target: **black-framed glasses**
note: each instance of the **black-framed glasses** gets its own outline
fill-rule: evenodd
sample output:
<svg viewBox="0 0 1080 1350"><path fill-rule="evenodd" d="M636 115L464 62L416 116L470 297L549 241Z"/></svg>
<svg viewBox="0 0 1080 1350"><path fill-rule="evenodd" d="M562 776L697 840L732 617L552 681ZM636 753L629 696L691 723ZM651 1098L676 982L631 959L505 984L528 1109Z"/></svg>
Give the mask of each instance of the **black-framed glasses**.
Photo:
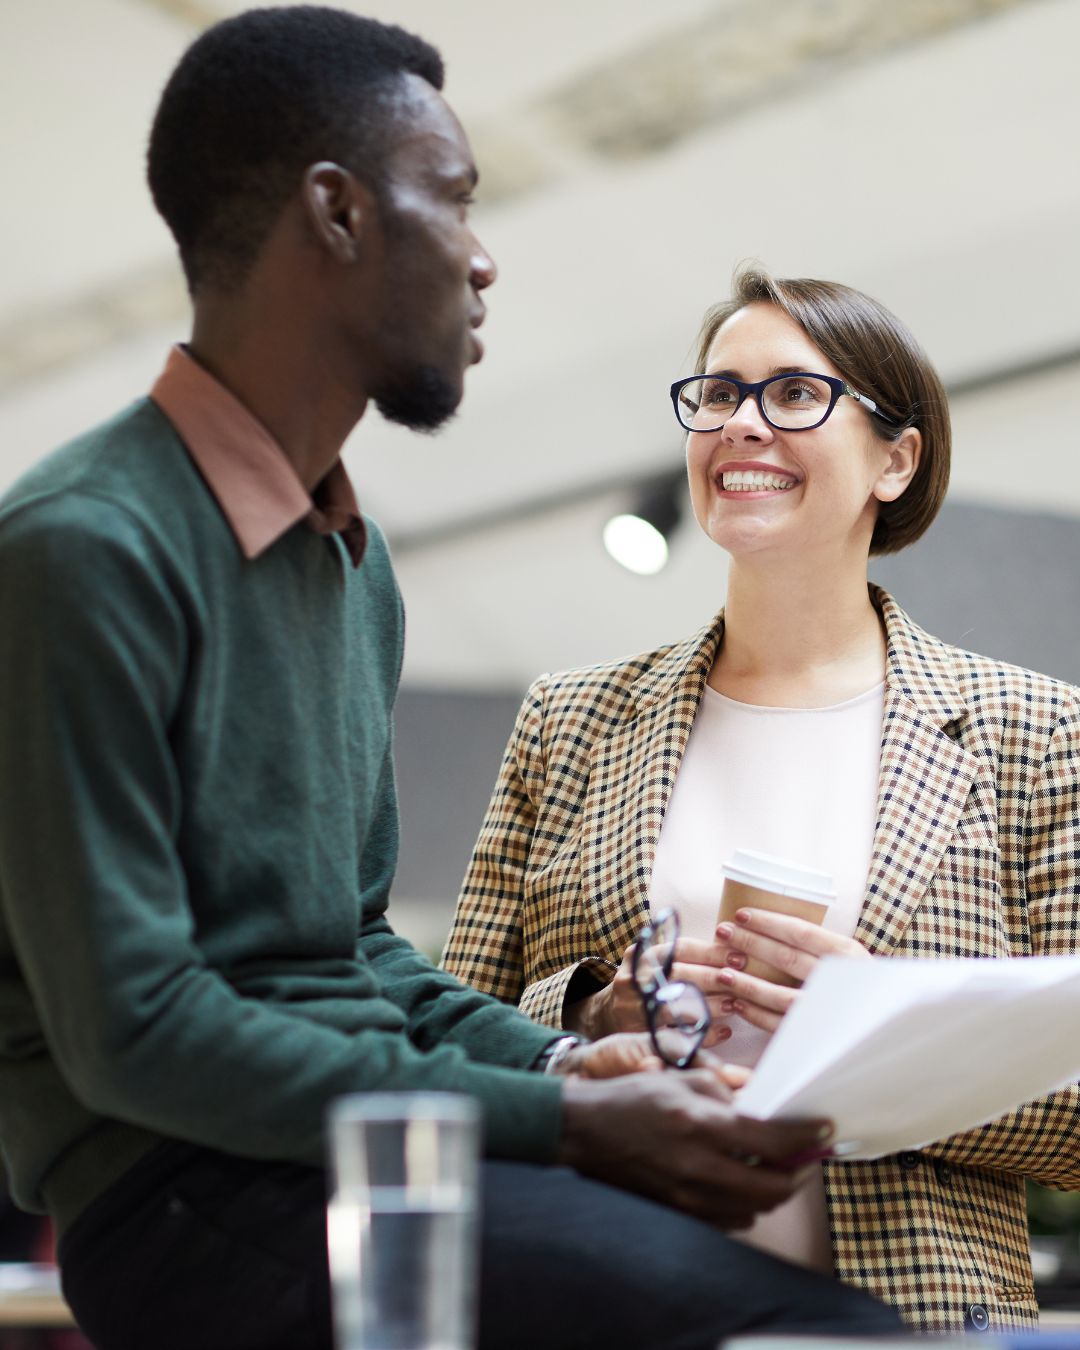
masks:
<svg viewBox="0 0 1080 1350"><path fill-rule="evenodd" d="M677 419L685 430L700 432L714 431L723 426L749 396L754 398L764 420L775 429L793 431L814 429L827 421L841 396L848 396L889 427L898 430L897 424L880 412L875 401L858 392L841 378L806 372L789 372L750 384L727 376L703 374L681 379L670 386L670 394Z"/></svg>
<svg viewBox="0 0 1080 1350"><path fill-rule="evenodd" d="M673 910L667 909L658 913L641 932L635 942L631 968L633 981L641 999L654 1049L661 1060L672 1067L682 1069L689 1066L703 1043L712 1022L705 996L696 985L670 979L679 931L678 914Z"/></svg>

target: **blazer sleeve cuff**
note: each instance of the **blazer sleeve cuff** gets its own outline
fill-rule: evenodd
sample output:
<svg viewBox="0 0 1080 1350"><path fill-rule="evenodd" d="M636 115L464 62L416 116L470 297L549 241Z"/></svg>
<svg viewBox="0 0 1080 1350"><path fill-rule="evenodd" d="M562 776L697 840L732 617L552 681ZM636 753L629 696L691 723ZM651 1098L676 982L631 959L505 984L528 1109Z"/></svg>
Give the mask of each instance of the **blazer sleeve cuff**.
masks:
<svg viewBox="0 0 1080 1350"><path fill-rule="evenodd" d="M527 986L519 1001L519 1010L533 1020L548 1026L564 1027L563 1012L571 983L579 973L591 977L599 988L609 984L618 966L599 957L590 957L567 966L546 977Z"/></svg>

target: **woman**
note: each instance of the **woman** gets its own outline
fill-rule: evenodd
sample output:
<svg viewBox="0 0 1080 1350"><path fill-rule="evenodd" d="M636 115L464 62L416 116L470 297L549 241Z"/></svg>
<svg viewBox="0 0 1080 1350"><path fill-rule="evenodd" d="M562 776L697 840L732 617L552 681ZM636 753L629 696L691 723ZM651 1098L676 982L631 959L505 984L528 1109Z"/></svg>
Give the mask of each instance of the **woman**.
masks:
<svg viewBox="0 0 1080 1350"><path fill-rule="evenodd" d="M737 275L734 298L708 314L694 378L671 391L687 436L688 478L697 523L731 557L725 612L685 642L629 660L537 680L523 704L465 883L444 959L449 969L536 1017L591 1036L643 1025L627 954L650 911L674 904L683 921L674 974L707 992L725 1054L751 1065L799 991L748 977L746 958L762 957L803 981L821 955L1001 956L1078 950L1078 694L1070 686L949 647L919 630L887 594L866 584L868 555L898 550L919 537L936 515L948 483L950 428L940 380L908 330L871 298L831 282L776 280L755 269ZM1071 1087L992 1124L927 1148L868 1163L824 1163L820 1179L750 1233L750 1241L874 1291L922 1329L1001 1329L1035 1324L1023 1176L1064 1188L1080 1186L1076 1129L1080 1093ZM823 928L752 909L717 927L721 865L736 847L755 849L833 874L838 895Z"/></svg>

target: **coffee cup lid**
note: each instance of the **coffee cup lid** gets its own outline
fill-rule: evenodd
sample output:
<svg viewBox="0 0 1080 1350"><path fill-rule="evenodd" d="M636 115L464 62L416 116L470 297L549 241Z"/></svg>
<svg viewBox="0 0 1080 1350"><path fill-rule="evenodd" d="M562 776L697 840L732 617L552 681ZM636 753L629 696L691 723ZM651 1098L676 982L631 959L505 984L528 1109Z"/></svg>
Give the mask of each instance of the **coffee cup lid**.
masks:
<svg viewBox="0 0 1080 1350"><path fill-rule="evenodd" d="M737 849L730 860L724 863L722 868L724 875L742 883L775 893L826 905L836 899L833 879L830 874L753 850Z"/></svg>

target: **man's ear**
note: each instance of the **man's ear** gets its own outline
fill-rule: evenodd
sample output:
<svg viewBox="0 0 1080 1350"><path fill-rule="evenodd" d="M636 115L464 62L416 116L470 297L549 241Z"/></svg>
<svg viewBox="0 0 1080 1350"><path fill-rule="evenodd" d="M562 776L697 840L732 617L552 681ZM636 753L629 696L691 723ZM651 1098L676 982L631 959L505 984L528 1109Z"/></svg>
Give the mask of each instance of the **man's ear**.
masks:
<svg viewBox="0 0 1080 1350"><path fill-rule="evenodd" d="M319 244L330 252L337 262L354 263L359 255L362 239L374 208L374 195L349 171L330 161L321 161L309 166L304 173L302 185L302 198L306 215Z"/></svg>
<svg viewBox="0 0 1080 1350"><path fill-rule="evenodd" d="M922 451L922 436L918 429L909 426L887 448L888 462L874 484L873 495L881 502L896 501L908 487L918 468Z"/></svg>

